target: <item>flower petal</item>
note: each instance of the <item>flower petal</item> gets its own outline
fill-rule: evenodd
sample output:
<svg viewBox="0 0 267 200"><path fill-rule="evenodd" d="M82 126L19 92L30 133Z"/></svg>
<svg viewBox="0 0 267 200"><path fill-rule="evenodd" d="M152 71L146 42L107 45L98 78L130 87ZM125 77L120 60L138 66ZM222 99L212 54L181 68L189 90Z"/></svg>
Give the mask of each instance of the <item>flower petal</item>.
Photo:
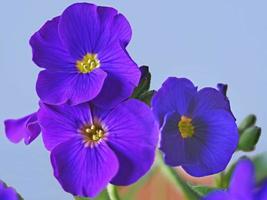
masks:
<svg viewBox="0 0 267 200"><path fill-rule="evenodd" d="M101 61L101 68L109 74L113 74L112 75L124 80L126 83L126 81L136 86L138 85L141 75L141 73L137 65L131 58L127 52L126 50L116 43L108 48L105 48L105 50L100 52L99 54L99 58Z"/></svg>
<svg viewBox="0 0 267 200"><path fill-rule="evenodd" d="M67 102L72 105L76 105L77 104L86 102L91 100L96 97L101 90L105 79L107 74L99 68L94 70L90 74L73 73L56 73L45 70L40 72L38 78L36 88L38 94L42 101L49 104L62 104Z"/></svg>
<svg viewBox="0 0 267 200"><path fill-rule="evenodd" d="M243 159L238 162L232 175L229 191L233 196L238 197L238 199L253 199L253 195L255 180L256 179L254 170L255 170L252 162L248 159Z"/></svg>
<svg viewBox="0 0 267 200"><path fill-rule="evenodd" d="M87 123L90 124L92 123L92 119L91 112L89 104L85 103L86 104L80 104L76 106L64 105L59 106L55 106L43 104L40 105L40 109L38 113L38 117L40 124L42 128L42 132L43 140L45 145L48 150L52 150L56 146L66 141L74 136L77 136L78 132L77 130L83 125Z"/></svg>
<svg viewBox="0 0 267 200"><path fill-rule="evenodd" d="M201 117L193 119L193 125L195 128L195 132L194 136L186 141L185 146L186 151L188 155L191 159L195 161L195 165L184 165L182 166L190 175L199 177L213 174L217 173L225 169L233 154L236 149L238 142L238 131L237 126L234 119L230 113L224 110L212 110L212 111L203 113Z"/></svg>
<svg viewBox="0 0 267 200"><path fill-rule="evenodd" d="M50 21L46 22L39 31L38 31L32 36L30 40L30 44L32 48L33 57L33 61L40 67L59 72L67 72L65 71L73 72L76 70L75 65L75 61L66 50L63 45L59 37L58 30L58 26L60 17L55 17Z"/></svg>
<svg viewBox="0 0 267 200"><path fill-rule="evenodd" d="M72 55L77 59L81 59L85 54L90 53L99 53L101 50L106 49L110 45L115 42L117 42L121 44L125 47L128 43L131 37L131 29L129 24L125 17L118 13L115 9L108 7L98 7L92 4L84 3L76 3L67 8L63 13L60 20L59 27L59 32L62 40L65 45L69 50Z"/></svg>
<svg viewBox="0 0 267 200"><path fill-rule="evenodd" d="M107 142L108 144L118 157L119 163L119 170L117 175L112 179L111 183L118 185L128 185L136 181L149 170L154 160L156 147L158 139L158 134L159 132L152 113L148 106L139 101L131 99L124 102L119 105L106 115L97 117L104 123L107 130ZM93 113L99 113L98 111Z"/></svg>
<svg viewBox="0 0 267 200"><path fill-rule="evenodd" d="M14 143L16 143L20 142L23 138L26 145L30 144L40 133L40 127L37 118L37 113L33 113L31 114L19 119L13 119L5 120L4 125L5 123L5 129L6 135L9 140Z"/></svg>
<svg viewBox="0 0 267 200"><path fill-rule="evenodd" d="M186 158L186 154L184 146L185 141L184 140L181 136L178 129L178 121L180 120L181 116L178 114L174 112L170 113L168 113L165 117L164 123L162 127L161 132L160 150L163 152L165 163L171 166L179 166L183 164L190 164L188 160Z"/></svg>
<svg viewBox="0 0 267 200"><path fill-rule="evenodd" d="M162 86L154 96L152 100L152 109L160 124L161 125L162 125L164 118L165 115L169 112L175 111L181 115L187 113L188 106L190 101L197 91L197 89L190 80L184 78L180 78L170 77L164 82Z"/></svg>
<svg viewBox="0 0 267 200"><path fill-rule="evenodd" d="M205 89L201 89L195 96L190 103L189 110L189 112L193 118L203 114L203 113L208 112L212 109L223 109L227 111L230 111L230 108L229 103L227 99L222 93L217 90L213 88L203 88Z"/></svg>
<svg viewBox="0 0 267 200"><path fill-rule="evenodd" d="M112 178L117 173L118 169L118 161L115 154L113 152L104 141L97 146L92 148L88 147L85 147L83 141L78 137L74 137L63 143L54 148L51 154L51 160L53 167L55 176L58 180L64 189L66 191L76 196L87 197L94 197L102 191L107 185Z"/></svg>
<svg viewBox="0 0 267 200"><path fill-rule="evenodd" d="M121 102L125 100L130 97L135 87L134 85L111 74L109 74L105 80L104 84L101 91L95 99L93 99L93 103L98 106L100 107L107 108L112 108L116 106Z"/></svg>
<svg viewBox="0 0 267 200"><path fill-rule="evenodd" d="M10 187L6 187L8 188L4 188L1 192L0 190L0 199L3 200L20 200L19 196L18 195L14 189Z"/></svg>

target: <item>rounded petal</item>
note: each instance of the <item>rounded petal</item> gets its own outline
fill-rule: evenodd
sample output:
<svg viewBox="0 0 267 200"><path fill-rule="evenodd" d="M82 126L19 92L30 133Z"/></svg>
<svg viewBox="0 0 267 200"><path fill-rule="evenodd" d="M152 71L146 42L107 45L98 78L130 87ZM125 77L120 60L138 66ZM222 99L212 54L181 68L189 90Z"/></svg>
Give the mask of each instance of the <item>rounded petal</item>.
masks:
<svg viewBox="0 0 267 200"><path fill-rule="evenodd" d="M55 176L62 186L65 191L71 193L72 195L84 197L94 197L100 193L107 185L112 178L117 173L118 169L118 161L115 154L113 152L104 141L97 146L92 148L88 147L85 147L83 141L78 137L74 137L63 143L54 148L51 154L51 160L53 167Z"/></svg>
<svg viewBox="0 0 267 200"><path fill-rule="evenodd" d="M193 119L193 125L195 128L195 132L193 137L185 140L185 150L190 158L190 159L195 161L195 165L184 165L182 166L190 175L199 177L200 176L205 176L217 173L225 169L237 147L238 141L238 131L237 126L234 119L231 114L227 111L223 110L211 110L213 111L202 113L204 114L200 117Z"/></svg>
<svg viewBox="0 0 267 200"><path fill-rule="evenodd" d="M223 109L227 111L230 111L229 101L227 99L222 93L217 90L213 88L204 88L199 91L191 101L190 103L189 110L190 115L193 117L201 116L203 113L208 112L213 109Z"/></svg>
<svg viewBox="0 0 267 200"><path fill-rule="evenodd" d="M127 20L120 14L115 9L107 7L98 7L92 4L84 3L76 3L67 8L63 13L60 19L59 26L59 33L62 40L65 45L68 49L71 54L77 59L81 58L87 53L97 53L106 48L113 43L117 42L125 46L127 45L131 37L131 29L129 24Z"/></svg>
<svg viewBox="0 0 267 200"><path fill-rule="evenodd" d="M111 183L117 185L128 185L135 182L149 170L154 160L159 131L151 111L147 105L139 101L131 99L133 100L128 100L120 104L108 113L103 116L97 116L105 126L107 130L107 143L115 153L117 155L119 162L119 170L116 176L112 179Z"/></svg>
<svg viewBox="0 0 267 200"><path fill-rule="evenodd" d="M51 20L47 22L42 26L40 30L33 35L30 40L30 44L32 48L33 57L33 61L39 66L53 71L62 72L73 72L76 70L75 65L75 61L64 47L59 37L58 30L58 26L60 17L56 17Z"/></svg>
<svg viewBox="0 0 267 200"><path fill-rule="evenodd" d="M37 118L37 113L33 113L31 114L19 119L13 119L5 120L4 125L5 123L5 129L6 135L9 140L14 143L16 143L20 142L23 138L26 145L30 144L40 133L40 127Z"/></svg>
<svg viewBox="0 0 267 200"><path fill-rule="evenodd" d="M187 152L185 152L185 148L184 145L185 141L184 140L181 136L178 129L178 121L180 120L181 116L178 114L174 112L170 113L169 113L165 116L164 123L161 130L160 150L163 152L164 160L166 164L175 167L175 166L179 166L183 164L190 164L190 161L186 158L187 156Z"/></svg>
<svg viewBox="0 0 267 200"><path fill-rule="evenodd" d="M125 100L130 97L135 87L134 85L111 74L109 74L105 80L104 84L101 91L95 99L93 99L93 103L98 106L100 107L107 108L112 108L116 106L121 102Z"/></svg>
<svg viewBox="0 0 267 200"><path fill-rule="evenodd" d="M203 200L239 200L232 197L231 196L231 195L224 191L213 191L215 192L211 192L207 197L203 198Z"/></svg>
<svg viewBox="0 0 267 200"><path fill-rule="evenodd" d="M86 104L82 104L75 106L63 105L59 106L55 106L43 104L40 105L40 109L38 113L38 117L42 130L42 134L44 143L47 149L51 150L58 145L79 134L77 130L83 125L87 123L90 124L92 123L92 119L91 112L89 104L85 103Z"/></svg>
<svg viewBox="0 0 267 200"><path fill-rule="evenodd" d="M134 62L126 51L126 50L116 43L103 51L99 53L99 58L101 61L101 68L109 74L111 74L116 77L132 84L135 86L137 86L139 82L141 75L141 73L136 63Z"/></svg>
<svg viewBox="0 0 267 200"><path fill-rule="evenodd" d="M11 187L7 187L4 183L0 181L0 199L3 200L20 200L19 195L16 193L15 189L14 189Z"/></svg>
<svg viewBox="0 0 267 200"><path fill-rule="evenodd" d="M107 74L99 68L94 70L90 74L72 73L57 73L46 70L40 72L38 78L36 88L38 94L42 101L49 104L59 105L67 102L72 105L75 105L89 101L96 97L99 93L104 83Z"/></svg>
<svg viewBox="0 0 267 200"><path fill-rule="evenodd" d="M161 125L162 125L165 115L169 112L175 111L181 115L187 113L188 108L190 101L197 91L197 89L190 80L184 78L180 78L170 77L164 82L162 86L154 96L152 99L152 109L160 124Z"/></svg>
<svg viewBox="0 0 267 200"><path fill-rule="evenodd" d="M255 181L256 179L255 174L255 170L252 162L248 159L241 159L237 164L234 171L232 175L229 192L233 195L240 198L241 199L245 199L246 196L249 199L253 199L253 194Z"/></svg>

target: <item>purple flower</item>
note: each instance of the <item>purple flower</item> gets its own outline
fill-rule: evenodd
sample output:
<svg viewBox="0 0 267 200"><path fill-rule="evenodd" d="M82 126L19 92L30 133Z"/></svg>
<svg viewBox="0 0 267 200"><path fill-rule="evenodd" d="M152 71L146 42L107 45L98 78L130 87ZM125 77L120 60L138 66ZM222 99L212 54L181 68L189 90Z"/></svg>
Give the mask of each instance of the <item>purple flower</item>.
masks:
<svg viewBox="0 0 267 200"><path fill-rule="evenodd" d="M66 191L74 195L88 197L93 197L106 187L109 182L116 185L128 185L135 182L149 170L154 160L155 152L159 133L157 124L151 111L148 106L141 102L136 100L126 100L110 110L95 107L88 103L80 104L76 106L65 105L57 106L41 104L38 116L42 131L43 140L46 147L51 153L51 160L55 176Z"/></svg>
<svg viewBox="0 0 267 200"><path fill-rule="evenodd" d="M38 77L36 88L39 96L43 102L56 105L66 103L73 105L93 100L95 104L108 107L114 106L121 101L129 97L139 81L140 76L140 72L137 66L127 53L125 49L131 38L131 28L126 18L115 9L107 7L99 7L95 5L86 3L78 3L72 5L65 10L61 16L56 17L47 23L37 32L32 37L30 41L33 52L33 60L39 67L46 69L41 71Z"/></svg>
<svg viewBox="0 0 267 200"><path fill-rule="evenodd" d="M3 200L20 200L20 197L19 196L13 188L9 187L7 187L1 180L0 182L0 199Z"/></svg>
<svg viewBox="0 0 267 200"><path fill-rule="evenodd" d="M206 197L202 200L266 200L267 198L267 182L263 184L264 185L260 188L256 188L255 185L255 175L253 163L249 160L247 159L243 159L238 162L232 176L229 188L227 191L216 191L212 192Z"/></svg>
<svg viewBox="0 0 267 200"><path fill-rule="evenodd" d="M160 149L164 154L165 163L171 166L182 166L185 171L194 176L204 176L220 172L226 167L238 144L238 132L236 123L229 109L229 105L224 95L217 90L212 88L205 88L198 91L190 80L182 78L168 78L152 99L152 108L161 128L161 136Z"/></svg>
<svg viewBox="0 0 267 200"><path fill-rule="evenodd" d="M5 129L6 135L9 140L14 143L16 143L20 142L23 138L26 145L30 144L40 133L41 131L37 118L37 113L33 113L31 114L19 119L13 119L5 120L4 125L5 123Z"/></svg>

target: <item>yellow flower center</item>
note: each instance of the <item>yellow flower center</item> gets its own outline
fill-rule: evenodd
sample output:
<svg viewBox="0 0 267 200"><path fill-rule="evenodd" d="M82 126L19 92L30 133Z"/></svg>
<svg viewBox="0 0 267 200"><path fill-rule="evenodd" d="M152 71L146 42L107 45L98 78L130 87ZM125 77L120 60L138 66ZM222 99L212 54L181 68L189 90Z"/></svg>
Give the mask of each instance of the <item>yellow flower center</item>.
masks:
<svg viewBox="0 0 267 200"><path fill-rule="evenodd" d="M81 130L81 132L84 136L84 141L87 147L88 146L89 146L96 143L101 141L105 136L105 132L103 128L98 124L91 124L93 125L88 125L84 126Z"/></svg>
<svg viewBox="0 0 267 200"><path fill-rule="evenodd" d="M184 116L182 116L178 124L178 126L181 136L184 138L192 137L194 134L194 127L192 123L192 119L188 117Z"/></svg>
<svg viewBox="0 0 267 200"><path fill-rule="evenodd" d="M84 73L84 74L89 73L95 69L96 68L100 67L100 62L98 58L97 59L97 54L91 54L87 53L83 58L82 60L78 60L76 63L76 66L79 71L79 72Z"/></svg>

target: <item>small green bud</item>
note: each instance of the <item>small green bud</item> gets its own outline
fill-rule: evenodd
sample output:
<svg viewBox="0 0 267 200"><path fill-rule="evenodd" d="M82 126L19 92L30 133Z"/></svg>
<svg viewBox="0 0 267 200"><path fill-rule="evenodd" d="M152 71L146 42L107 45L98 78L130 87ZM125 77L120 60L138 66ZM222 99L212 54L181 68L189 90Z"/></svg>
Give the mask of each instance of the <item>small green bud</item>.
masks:
<svg viewBox="0 0 267 200"><path fill-rule="evenodd" d="M241 136L240 134L238 148L239 150L247 152L249 151L253 151L254 150L257 143L260 137L261 133L261 128L260 128L256 126L252 126L252 127L245 129Z"/></svg>
<svg viewBox="0 0 267 200"><path fill-rule="evenodd" d="M256 121L256 116L253 114L251 114L247 116L240 124L238 128L240 136L241 135L242 135L245 130L250 127L254 125L255 125Z"/></svg>

